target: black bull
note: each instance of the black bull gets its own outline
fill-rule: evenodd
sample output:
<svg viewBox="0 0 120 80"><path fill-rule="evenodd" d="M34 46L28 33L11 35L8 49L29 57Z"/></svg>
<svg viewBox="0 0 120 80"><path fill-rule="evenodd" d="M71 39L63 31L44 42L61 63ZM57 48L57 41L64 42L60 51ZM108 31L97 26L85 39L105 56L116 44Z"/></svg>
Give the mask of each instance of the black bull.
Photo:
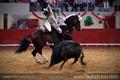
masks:
<svg viewBox="0 0 120 80"><path fill-rule="evenodd" d="M62 69L64 64L65 64L65 61L66 63L68 59L73 58L74 58L74 62L72 64L76 63L80 57L80 61L82 65L86 65L85 64L83 61L84 55L82 50L82 46L81 48L80 44L70 41L64 41L60 42L58 44L54 45L53 49L52 47L52 52L51 61L49 65L49 67L51 67L56 64L61 62L62 61L64 62L61 64L60 71Z"/></svg>

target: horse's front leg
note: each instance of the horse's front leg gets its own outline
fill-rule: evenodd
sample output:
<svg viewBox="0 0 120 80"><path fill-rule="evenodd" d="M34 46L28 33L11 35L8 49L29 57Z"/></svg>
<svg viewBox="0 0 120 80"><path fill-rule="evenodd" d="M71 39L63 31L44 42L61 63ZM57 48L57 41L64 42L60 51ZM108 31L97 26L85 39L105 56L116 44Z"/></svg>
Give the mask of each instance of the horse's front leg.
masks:
<svg viewBox="0 0 120 80"><path fill-rule="evenodd" d="M39 54L42 56L43 56L43 57L46 61L47 63L49 60L48 58L47 55L44 54L46 53L42 53L42 51L43 47L42 47L38 49Z"/></svg>
<svg viewBox="0 0 120 80"><path fill-rule="evenodd" d="M38 51L36 50L38 49L36 49L32 51L32 54L36 62L41 64L44 63L40 60L38 55L36 55Z"/></svg>

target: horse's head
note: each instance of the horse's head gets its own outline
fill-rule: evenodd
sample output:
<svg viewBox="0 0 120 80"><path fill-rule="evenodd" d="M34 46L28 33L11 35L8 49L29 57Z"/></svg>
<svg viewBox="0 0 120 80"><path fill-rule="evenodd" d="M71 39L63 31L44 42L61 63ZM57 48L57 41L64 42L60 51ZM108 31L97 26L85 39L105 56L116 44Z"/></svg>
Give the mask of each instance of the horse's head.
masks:
<svg viewBox="0 0 120 80"><path fill-rule="evenodd" d="M80 26L80 21L78 15L75 15L73 21L74 28L78 31L80 31L81 25Z"/></svg>
<svg viewBox="0 0 120 80"><path fill-rule="evenodd" d="M64 22L66 23L67 27L72 28L70 29L75 29L76 31L80 31L80 26L81 28L80 23L79 16L75 14L73 14L68 16L67 16Z"/></svg>

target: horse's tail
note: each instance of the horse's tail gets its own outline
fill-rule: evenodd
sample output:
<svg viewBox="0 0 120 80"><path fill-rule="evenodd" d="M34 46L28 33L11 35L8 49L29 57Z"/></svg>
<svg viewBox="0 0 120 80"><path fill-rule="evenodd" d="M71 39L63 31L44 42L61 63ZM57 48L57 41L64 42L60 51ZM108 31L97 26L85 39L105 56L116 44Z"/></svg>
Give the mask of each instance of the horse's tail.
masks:
<svg viewBox="0 0 120 80"><path fill-rule="evenodd" d="M16 51L16 53L20 53L27 50L31 42L32 41L30 41L27 39L31 37L31 35L29 35L25 38L22 38L20 41L20 45Z"/></svg>

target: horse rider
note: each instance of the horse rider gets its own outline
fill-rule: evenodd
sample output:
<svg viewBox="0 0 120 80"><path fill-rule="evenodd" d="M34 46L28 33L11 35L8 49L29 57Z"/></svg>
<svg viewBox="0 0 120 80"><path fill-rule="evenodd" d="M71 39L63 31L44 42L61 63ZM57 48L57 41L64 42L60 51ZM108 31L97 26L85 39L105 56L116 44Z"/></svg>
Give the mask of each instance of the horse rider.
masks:
<svg viewBox="0 0 120 80"><path fill-rule="evenodd" d="M51 8L49 4L48 4L47 8L45 8L43 13L46 17L44 21L43 27L44 26L50 33L52 30L52 28L50 27L52 27L58 31L58 33L62 33L62 30L59 26L55 18Z"/></svg>

